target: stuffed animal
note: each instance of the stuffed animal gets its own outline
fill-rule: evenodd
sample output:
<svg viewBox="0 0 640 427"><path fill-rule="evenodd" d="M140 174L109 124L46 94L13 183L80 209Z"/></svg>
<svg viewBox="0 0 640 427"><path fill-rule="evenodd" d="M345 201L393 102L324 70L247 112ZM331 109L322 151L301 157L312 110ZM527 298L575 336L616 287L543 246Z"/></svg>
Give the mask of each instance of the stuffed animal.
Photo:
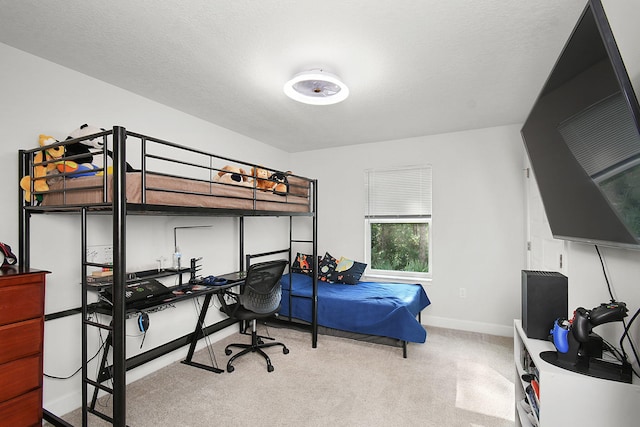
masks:
<svg viewBox="0 0 640 427"><path fill-rule="evenodd" d="M82 140L76 144L67 145L67 157L76 154L84 154L85 156L73 160L79 164L83 164L88 169L103 168L107 173L111 173L112 165L113 151L106 149L103 150L104 142L104 138L102 136L94 138ZM86 124L84 124L70 133L66 140L79 138L103 132L105 129ZM125 171L130 172L135 169L127 162ZM82 176L79 174L73 176Z"/></svg>
<svg viewBox="0 0 640 427"><path fill-rule="evenodd" d="M252 185L248 178L245 170L241 168L233 166L226 165L218 172L217 177L217 182L229 184L248 186Z"/></svg>
<svg viewBox="0 0 640 427"><path fill-rule="evenodd" d="M275 186L275 182L270 180L271 173L267 170L259 167L256 168L252 167L251 174L256 184L256 188L263 191L272 191Z"/></svg>
<svg viewBox="0 0 640 427"><path fill-rule="evenodd" d="M93 140L87 140L89 141L84 141L74 144L67 145L66 148L65 157L69 157L78 155L81 156L74 159L73 160L78 163L93 163L93 155L90 148L100 148L101 140L99 144ZM72 132L66 139L67 140L78 138L93 133L100 132L101 130L90 131L86 133L82 132L89 126L85 124Z"/></svg>
<svg viewBox="0 0 640 427"><path fill-rule="evenodd" d="M287 176L291 174L291 170L286 172L276 172L272 173L269 179L273 182L273 193L281 195L285 195L288 193L289 187Z"/></svg>
<svg viewBox="0 0 640 427"><path fill-rule="evenodd" d="M25 200L28 202L36 201L38 203L42 201L42 195L37 195L32 201L31 186L33 180L33 190L38 192L49 191L49 186L45 177L57 173L57 167L56 162L52 162L45 165L37 165L33 167L33 176L24 176L20 181L20 186L25 192ZM63 146L59 146L47 148L49 146L58 142L56 139L50 136L41 134L39 137L39 145L45 149L37 152L34 157L34 164L55 160L63 157L65 150Z"/></svg>
<svg viewBox="0 0 640 427"><path fill-rule="evenodd" d="M70 160L64 160L64 159L56 164L57 168L60 173L67 173L69 178L75 178L85 176L90 176L102 174L97 166L90 163L85 163L79 164L74 161Z"/></svg>
<svg viewBox="0 0 640 427"><path fill-rule="evenodd" d="M97 175L96 170L101 167L93 163L94 157L91 148L100 148L96 138L91 140L85 140L75 143L66 145L64 161L57 165L59 172L68 174L69 178L74 178L84 176ZM89 129L88 125L84 125L73 131L66 139L66 141L102 131L96 128Z"/></svg>

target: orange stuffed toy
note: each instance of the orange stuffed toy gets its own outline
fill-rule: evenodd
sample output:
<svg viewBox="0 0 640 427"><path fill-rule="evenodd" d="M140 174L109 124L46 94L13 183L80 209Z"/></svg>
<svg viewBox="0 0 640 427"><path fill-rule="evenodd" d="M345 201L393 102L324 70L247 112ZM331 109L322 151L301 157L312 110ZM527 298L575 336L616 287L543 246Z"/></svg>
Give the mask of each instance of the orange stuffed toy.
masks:
<svg viewBox="0 0 640 427"><path fill-rule="evenodd" d="M264 191L272 191L275 186L275 182L270 180L271 173L267 170L259 167L255 168L252 167L251 171L251 175L252 175L256 183L255 185L257 189Z"/></svg>
<svg viewBox="0 0 640 427"><path fill-rule="evenodd" d="M25 192L25 200L32 203L32 191L31 187L33 182L33 191L39 192L48 191L49 187L46 178L47 175L56 173L56 163L52 162L45 165L39 165L38 163L59 159L63 157L65 151L63 146L59 146L51 148L47 147L58 142L56 139L50 136L41 134L39 137L39 145L45 149L39 151L34 155L33 162L33 176L24 176L20 181L20 186ZM34 201L41 202L43 196L37 195Z"/></svg>

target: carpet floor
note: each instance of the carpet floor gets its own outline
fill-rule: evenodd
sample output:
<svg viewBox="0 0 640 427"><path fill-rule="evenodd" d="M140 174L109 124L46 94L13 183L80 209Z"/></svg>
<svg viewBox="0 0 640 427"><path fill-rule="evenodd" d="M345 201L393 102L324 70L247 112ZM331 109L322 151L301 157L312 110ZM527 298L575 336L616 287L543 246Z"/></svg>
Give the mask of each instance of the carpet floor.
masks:
<svg viewBox="0 0 640 427"><path fill-rule="evenodd" d="M408 344L408 359L402 358L402 349L330 336L319 335L317 348L313 350L309 333L290 329L261 326L260 332L286 344L291 353L285 355L279 347L267 349L275 370L269 374L263 358L256 354L249 354L236 360L233 373L216 374L176 362L127 386L127 424L134 427L159 426L199 427L212 425L223 426L400 426L505 427L514 425L514 387L513 346L511 338L429 327L426 344ZM235 334L212 345L219 367L224 368L229 357L224 355L224 346L232 342L249 342L251 337ZM81 410L76 410L62 417L74 426L81 426ZM194 360L210 364L209 354L205 348L197 353ZM110 426L105 421L89 414L89 426ZM110 413L111 398L104 396L99 403L103 412Z"/></svg>

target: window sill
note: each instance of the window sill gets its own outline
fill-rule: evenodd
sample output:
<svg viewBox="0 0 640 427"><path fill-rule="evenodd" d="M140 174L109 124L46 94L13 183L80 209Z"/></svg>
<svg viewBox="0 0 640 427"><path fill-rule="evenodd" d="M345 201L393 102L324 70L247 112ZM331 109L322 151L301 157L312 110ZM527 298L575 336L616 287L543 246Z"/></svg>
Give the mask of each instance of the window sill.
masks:
<svg viewBox="0 0 640 427"><path fill-rule="evenodd" d="M375 281L382 281L382 280L398 282L403 283L421 283L423 284L432 282L432 277L418 276L412 276L390 275L370 274L366 274L359 280L364 281L368 280Z"/></svg>

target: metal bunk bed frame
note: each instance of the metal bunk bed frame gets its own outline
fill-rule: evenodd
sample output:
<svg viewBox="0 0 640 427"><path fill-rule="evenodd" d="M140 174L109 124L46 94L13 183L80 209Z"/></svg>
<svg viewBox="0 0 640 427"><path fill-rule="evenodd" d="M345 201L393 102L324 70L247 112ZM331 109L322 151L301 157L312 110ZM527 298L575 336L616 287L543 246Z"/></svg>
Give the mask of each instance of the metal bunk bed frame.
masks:
<svg viewBox="0 0 640 427"><path fill-rule="evenodd" d="M308 179L311 199L309 212L289 212L151 205L147 205L143 191L141 204L128 203L126 199L126 176L127 166L125 146L128 134L142 140L142 179L144 183L146 169L146 145L149 141L235 163L242 162L182 146L166 141L130 132L123 127L115 126L111 129L94 136L104 138L103 154L107 149L107 135L112 135L113 184L112 202L107 202L107 173L104 173L104 200L101 204L57 207L33 206L25 201L21 190L19 190L19 258L25 267L30 267L31 235L31 215L51 212L80 214L82 263L82 307L46 315L45 321L80 313L82 317L82 401L83 407L82 422L85 427L88 422L88 411L93 413L117 426L126 426L126 371L156 357L181 347L182 340L178 339L157 348L134 357L139 359L128 365L126 357L126 309L124 296L127 282L126 261L126 223L128 215L161 215L239 217L239 267L242 271L245 265L244 240L244 217L259 216L289 216L289 266L294 243L310 243L313 247L314 271L317 271L317 180ZM87 217L89 213L112 214L112 230L113 264L108 266L113 269L113 301L110 326L89 320L89 305L87 299L87 267L103 267L104 265L87 262ZM112 389L88 378L87 334L89 326L109 330L112 337L111 347L113 364L110 370L113 385ZM113 397L113 412L111 417L88 410L88 386L112 393ZM304 216L312 218L312 240L293 240L293 217ZM39 149L19 151L19 177L31 175L34 165L34 155ZM312 307L314 321L311 328L312 347L316 349L318 332L317 317L317 278L314 278ZM55 426L71 426L65 421L44 409L44 418ZM62 142L54 145L66 145L77 140ZM230 324L221 322L220 330ZM45 161L37 165L47 165ZM216 331L208 329L206 333Z"/></svg>

